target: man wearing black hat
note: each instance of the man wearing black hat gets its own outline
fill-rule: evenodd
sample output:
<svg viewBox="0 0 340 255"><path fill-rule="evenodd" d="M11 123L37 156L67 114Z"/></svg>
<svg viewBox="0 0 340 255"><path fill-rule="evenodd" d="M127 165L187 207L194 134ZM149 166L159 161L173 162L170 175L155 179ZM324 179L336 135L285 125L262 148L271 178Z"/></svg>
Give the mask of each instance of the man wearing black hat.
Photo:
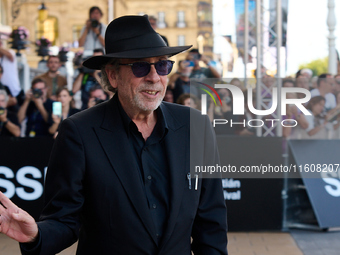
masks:
<svg viewBox="0 0 340 255"><path fill-rule="evenodd" d="M226 211L220 179L206 179L190 175L190 157L199 158L199 164L215 165L218 160L215 140L208 118L202 117L200 113L187 107L162 102L167 86L166 75L170 73L173 63L168 57L179 53L191 47L167 47L162 39L151 27L146 16L126 16L114 20L108 27L105 37L106 55L93 57L85 61L82 65L94 69L101 68L104 82L116 93L112 99L73 116L63 122L53 148L47 173L45 188L45 207L38 223L24 211L18 208L0 192L0 225L0 231L20 242L23 254L55 254L69 246L79 239L77 254L125 254L129 255L150 254L175 255L204 254L208 255L226 254ZM189 118L201 119L193 132L204 142L207 148L198 155L191 155L189 138L190 130Z"/></svg>

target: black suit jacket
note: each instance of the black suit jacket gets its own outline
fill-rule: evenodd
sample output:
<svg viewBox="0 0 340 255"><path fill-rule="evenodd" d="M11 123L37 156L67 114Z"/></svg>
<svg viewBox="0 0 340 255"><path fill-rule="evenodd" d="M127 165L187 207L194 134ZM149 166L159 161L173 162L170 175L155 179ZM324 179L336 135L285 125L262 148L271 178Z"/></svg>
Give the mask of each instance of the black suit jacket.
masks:
<svg viewBox="0 0 340 255"><path fill-rule="evenodd" d="M222 192L221 179L200 179L197 191L193 186L189 190L187 175L190 166L189 119L189 108L162 102L161 107L169 129L165 139L170 172L170 211L166 229L161 240L158 244L154 225L150 214L137 163L132 160L132 154L117 106L117 95L109 101L72 116L63 122L53 148L47 173L45 188L46 204L39 223L40 240L38 254L56 254L79 239L77 254L106 254L137 255L141 254L190 255L192 249L195 254L226 254L226 210ZM206 155L199 155L203 158L207 158L216 163L218 156L210 123L205 117L202 125L200 137L209 140L210 147ZM197 110L194 115L201 115ZM191 235L194 241L191 246Z"/></svg>

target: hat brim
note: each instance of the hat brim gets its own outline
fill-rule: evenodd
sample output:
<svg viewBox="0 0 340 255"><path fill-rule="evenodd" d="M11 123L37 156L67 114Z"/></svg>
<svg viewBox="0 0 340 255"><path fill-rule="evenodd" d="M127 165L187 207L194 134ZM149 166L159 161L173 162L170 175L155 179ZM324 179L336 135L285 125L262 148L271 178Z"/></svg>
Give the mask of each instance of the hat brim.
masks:
<svg viewBox="0 0 340 255"><path fill-rule="evenodd" d="M91 69L100 70L102 67L104 65L113 58L129 58L133 59L146 58L161 56L165 55L169 56L173 56L182 52L192 47L192 45L188 46L166 47L150 48L138 49L108 54L99 56L94 56L89 58L83 62L83 66L84 66Z"/></svg>

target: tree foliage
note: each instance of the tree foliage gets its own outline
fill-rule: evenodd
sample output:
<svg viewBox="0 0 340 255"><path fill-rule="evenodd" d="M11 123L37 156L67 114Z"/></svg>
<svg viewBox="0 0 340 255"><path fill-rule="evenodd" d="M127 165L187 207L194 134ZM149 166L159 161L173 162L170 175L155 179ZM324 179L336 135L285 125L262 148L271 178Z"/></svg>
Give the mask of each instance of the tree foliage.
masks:
<svg viewBox="0 0 340 255"><path fill-rule="evenodd" d="M324 73L327 73L328 71L328 57L324 57L326 58L318 59L314 60L308 63L300 65L299 68L300 70L306 68L308 68L312 70L313 74L313 76L318 76Z"/></svg>

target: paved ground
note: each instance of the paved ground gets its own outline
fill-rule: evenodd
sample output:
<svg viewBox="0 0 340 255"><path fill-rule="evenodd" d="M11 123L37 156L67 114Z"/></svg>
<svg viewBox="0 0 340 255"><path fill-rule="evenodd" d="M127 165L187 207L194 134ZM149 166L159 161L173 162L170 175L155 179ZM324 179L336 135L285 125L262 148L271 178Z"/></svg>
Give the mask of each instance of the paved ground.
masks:
<svg viewBox="0 0 340 255"><path fill-rule="evenodd" d="M298 247L296 243L289 233L275 232L263 232L247 233L241 232L243 233L229 233L228 236L229 243L228 247L229 255L304 255Z"/></svg>
<svg viewBox="0 0 340 255"><path fill-rule="evenodd" d="M229 255L340 255L340 231L332 232L305 231L299 230L291 230L290 233L276 232L265 232L237 233L233 232L228 234L229 243L228 247ZM19 255L20 253L17 242L13 241L2 234L0 234L0 255ZM76 244L59 254L61 255L74 255L76 250Z"/></svg>
<svg viewBox="0 0 340 255"><path fill-rule="evenodd" d="M340 255L340 230L334 231L324 232L312 231L292 230L290 233L295 240L297 244L304 254L309 255Z"/></svg>

